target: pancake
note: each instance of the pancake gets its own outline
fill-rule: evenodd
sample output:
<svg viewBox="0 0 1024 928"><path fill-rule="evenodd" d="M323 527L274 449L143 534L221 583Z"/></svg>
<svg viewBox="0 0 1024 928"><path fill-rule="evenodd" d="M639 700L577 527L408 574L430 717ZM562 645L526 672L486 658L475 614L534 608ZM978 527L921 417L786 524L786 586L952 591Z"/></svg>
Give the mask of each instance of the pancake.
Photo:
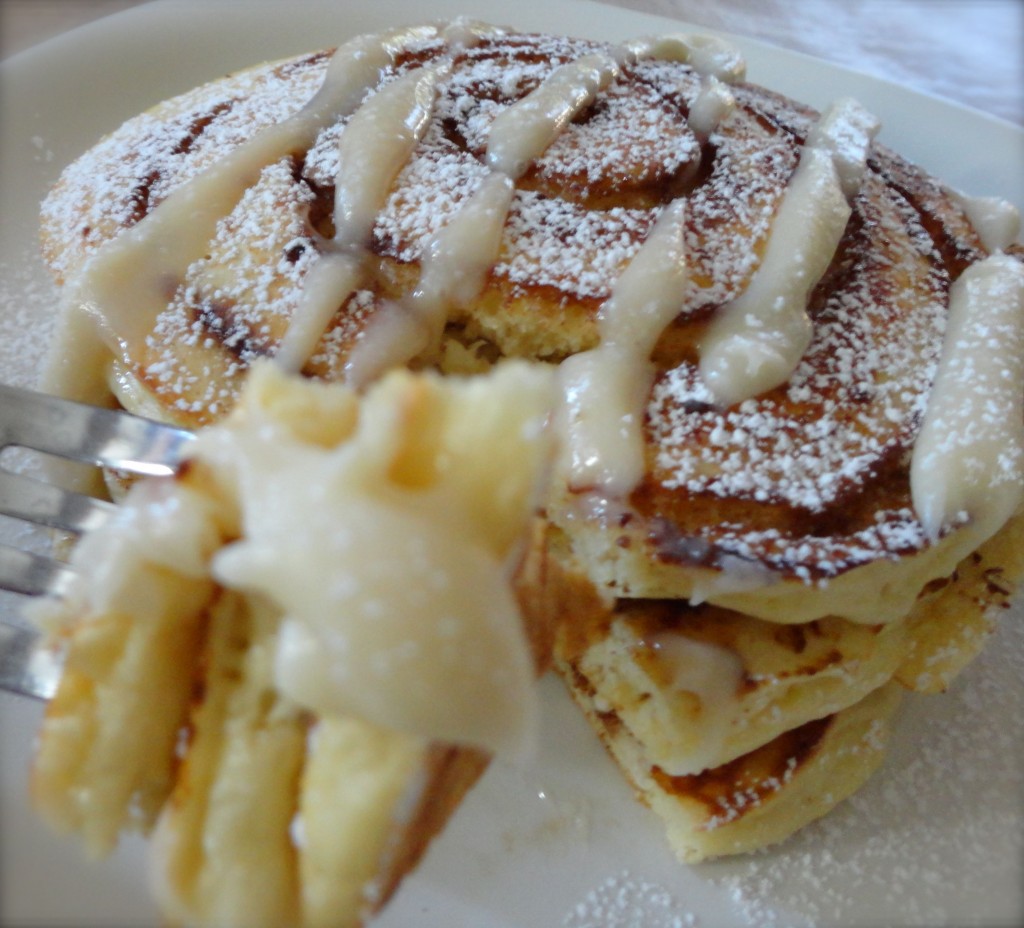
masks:
<svg viewBox="0 0 1024 928"><path fill-rule="evenodd" d="M821 816L857 790L882 763L893 716L900 702L901 687L891 682L849 708L788 731L759 748L724 765L692 775L673 776L648 761L644 748L615 723L615 717L599 713L594 717L596 729L634 787L640 800L654 811L665 824L669 844L682 861L689 863L756 850L775 844Z"/></svg>
<svg viewBox="0 0 1024 928"><path fill-rule="evenodd" d="M645 404L642 477L624 500L572 474L567 494L553 498L549 514L571 537L594 579L619 596L650 598L696 595L777 621L806 621L834 613L870 623L902 616L923 584L946 575L984 538L971 531L945 531L942 544L931 545L913 511L908 463L940 354L950 284L989 253L957 197L871 139L870 119L853 107L831 114L865 162L841 235L806 300L813 337L784 383L722 409L701 379L698 354L711 320L751 285L807 141L826 121L812 111L740 80L741 64L718 48L708 64L684 63L686 46L663 39L667 51L649 43L593 93L541 155L519 170L504 223L464 294L448 293L430 338L397 333L390 349L415 363L484 364L502 355L557 361L600 342L598 318L619 277L669 202L685 205L686 278L670 321L653 339L654 379ZM253 155L251 139L302 114L333 58L320 52L216 81L131 120L68 168L43 206L43 251L59 281L72 280L96 250L128 229L151 232L174 219L162 202L187 185L235 188L203 216L211 235L200 235L175 272L136 261L136 286L158 292L151 303L107 308L105 343L94 350L92 386L64 384L61 391L103 395L106 381L126 406L189 426L214 421L230 408L252 360L277 353L301 301L307 276L339 247L335 227L339 130L371 104L329 118ZM383 180L350 291L336 311L324 307L300 364L311 377L356 379L374 361L350 357L369 330L402 329L390 308L413 293L440 233L491 177L490 124L561 67L616 50L581 40L481 30L472 36L426 27L400 35L380 74L385 84L443 65L417 137ZM232 152L251 160L252 184L225 167Z"/></svg>
<svg viewBox="0 0 1024 928"><path fill-rule="evenodd" d="M553 637L556 668L644 800L666 819L671 843L687 861L777 842L854 791L878 764L900 687L940 691L975 654L1022 569L1015 551L1024 486L1024 274L1013 207L960 195L875 140L878 122L855 101L840 99L821 113L746 81L742 59L728 45L704 36L660 36L613 45L568 37L525 34L463 20L358 38L345 46L254 67L179 96L122 125L67 168L42 207L42 250L63 293L61 328L47 380L56 392L201 429L228 417L260 364L365 391L393 367L477 376L517 358L556 375L562 394L550 411L563 442L549 475L531 587L560 625ZM753 790L758 801L740 809L731 798Z"/></svg>

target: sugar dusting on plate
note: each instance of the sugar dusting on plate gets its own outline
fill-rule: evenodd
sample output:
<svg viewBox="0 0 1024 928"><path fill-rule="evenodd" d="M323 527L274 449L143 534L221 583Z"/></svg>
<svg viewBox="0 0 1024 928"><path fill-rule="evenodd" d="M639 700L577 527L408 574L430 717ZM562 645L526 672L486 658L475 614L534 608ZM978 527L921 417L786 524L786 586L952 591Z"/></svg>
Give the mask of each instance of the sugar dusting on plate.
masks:
<svg viewBox="0 0 1024 928"><path fill-rule="evenodd" d="M1018 606L1005 614L997 632L977 661L941 696L911 697L900 720L887 763L860 793L777 849L709 868L746 923L760 926L882 924L961 926L1024 923L1024 724L1024 630ZM985 887L1005 887L1006 895L978 897L977 877Z"/></svg>
<svg viewBox="0 0 1024 928"><path fill-rule="evenodd" d="M53 327L56 320L58 299L55 288L47 279L34 240L17 262L9 261L0 262L0 372L3 382L24 386L34 386L38 375L39 365L52 338Z"/></svg>
<svg viewBox="0 0 1024 928"><path fill-rule="evenodd" d="M610 877L586 895L563 919L560 928L697 928L701 923L692 912L681 911L679 903L668 890L655 883L634 876L627 870Z"/></svg>

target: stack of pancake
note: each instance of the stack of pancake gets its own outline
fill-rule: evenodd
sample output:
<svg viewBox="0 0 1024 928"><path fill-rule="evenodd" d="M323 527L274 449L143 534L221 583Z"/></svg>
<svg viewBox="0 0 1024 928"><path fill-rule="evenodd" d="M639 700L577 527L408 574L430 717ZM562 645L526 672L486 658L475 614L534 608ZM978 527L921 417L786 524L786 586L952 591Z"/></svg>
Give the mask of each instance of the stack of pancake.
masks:
<svg viewBox="0 0 1024 928"><path fill-rule="evenodd" d="M851 100L820 114L745 81L739 55L715 39L667 36L610 45L556 36L526 35L462 21L358 39L346 47L252 68L163 103L119 128L66 170L43 206L43 251L66 298L49 382L57 392L198 428L219 421L236 403L252 366L267 357L294 373L362 388L396 365L475 376L512 357L558 368L565 399L552 414L564 433L564 452L551 476L535 591L559 622L552 655L571 692L643 799L665 820L672 845L685 860L749 850L782 839L856 790L879 764L901 690L941 691L980 648L1021 572L1022 344L1024 281L1010 208L963 198L873 140L878 125ZM972 319L999 328L983 366L961 346L979 342Z"/></svg>

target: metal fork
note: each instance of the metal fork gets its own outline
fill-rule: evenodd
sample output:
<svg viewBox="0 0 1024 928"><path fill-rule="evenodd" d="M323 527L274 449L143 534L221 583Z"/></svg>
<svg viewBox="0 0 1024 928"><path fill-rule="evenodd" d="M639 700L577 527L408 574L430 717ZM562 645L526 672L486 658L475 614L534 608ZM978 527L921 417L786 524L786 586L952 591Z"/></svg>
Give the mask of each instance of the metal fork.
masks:
<svg viewBox="0 0 1024 928"><path fill-rule="evenodd" d="M98 408L7 385L0 385L0 455L12 446L135 475L169 475L178 470L185 448L194 438L193 433L122 412ZM99 524L111 514L115 504L14 471L0 459L0 515L78 536ZM0 689L47 699L53 692L59 672L52 655L38 647L39 634L15 614L0 614ZM30 596L61 595L71 575L70 567L56 559L0 543L0 589Z"/></svg>

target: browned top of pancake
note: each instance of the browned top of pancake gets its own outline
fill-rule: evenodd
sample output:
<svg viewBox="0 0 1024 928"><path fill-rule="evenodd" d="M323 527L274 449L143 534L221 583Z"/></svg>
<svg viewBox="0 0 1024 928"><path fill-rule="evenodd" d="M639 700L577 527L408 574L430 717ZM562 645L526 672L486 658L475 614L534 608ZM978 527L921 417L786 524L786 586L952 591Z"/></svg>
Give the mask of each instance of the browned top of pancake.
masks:
<svg viewBox="0 0 1024 928"><path fill-rule="evenodd" d="M641 245L664 203L686 197L686 242L690 273L685 308L654 350L658 373L647 409L648 473L633 497L657 557L716 566L725 554L760 561L781 572L813 579L923 547L924 539L910 504L907 460L924 410L941 345L949 286L967 264L985 254L975 231L936 181L877 145L833 264L810 299L815 340L788 384L728 409L716 408L696 374L696 343L713 311L743 291L761 260L766 238L816 113L749 83L732 87L738 107L708 138L699 138L686 121L702 79L689 65L657 59L632 63L519 179L501 253L478 302L449 316L449 333L487 358L518 354L553 361L596 344L595 316L621 270ZM329 228L341 121L324 131L313 146L264 171L185 280L168 282L169 304L130 373L162 403L168 417L197 425L217 418L230 408L249 362L274 353ZM44 251L58 278L66 278L103 242L143 219L171 190L253 134L299 109L315 92L329 61L329 52L318 52L210 84L126 123L68 169L43 208ZM505 34L455 54L430 125L375 221L366 280L339 310L305 372L336 379L355 340L381 303L414 288L425 247L483 177L487 132L494 115L532 90L557 66L605 45L563 37ZM449 51L438 36L418 39L385 77L437 60Z"/></svg>
<svg viewBox="0 0 1024 928"><path fill-rule="evenodd" d="M835 717L829 716L805 724L785 733L758 749L719 767L695 775L671 776L658 767L652 768L651 775L660 788L668 795L698 803L702 806L707 817L706 828L713 828L740 818L780 790L818 751Z"/></svg>

